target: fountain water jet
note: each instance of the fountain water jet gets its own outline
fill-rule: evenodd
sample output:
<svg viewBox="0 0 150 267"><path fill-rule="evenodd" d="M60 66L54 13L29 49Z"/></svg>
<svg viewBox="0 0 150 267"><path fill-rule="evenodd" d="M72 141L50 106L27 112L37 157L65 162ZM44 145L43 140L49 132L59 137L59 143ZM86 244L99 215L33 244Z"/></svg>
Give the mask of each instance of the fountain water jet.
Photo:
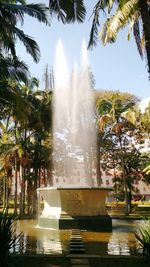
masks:
<svg viewBox="0 0 150 267"><path fill-rule="evenodd" d="M89 67L87 50L84 41L82 47L82 56L81 69L78 68L76 63L71 75L69 75L67 64L61 41L59 41L56 50L55 75L55 83L53 107L53 163L54 167L53 178L54 187L40 188L37 190L40 203L40 195L44 200L44 209L38 219L40 226L48 227L56 229L60 229L73 228L106 230L111 229L111 221L106 212L105 205L105 200L109 189L97 187L95 178L93 174L96 155L96 125L94 117L94 95L91 89L90 71Z"/></svg>

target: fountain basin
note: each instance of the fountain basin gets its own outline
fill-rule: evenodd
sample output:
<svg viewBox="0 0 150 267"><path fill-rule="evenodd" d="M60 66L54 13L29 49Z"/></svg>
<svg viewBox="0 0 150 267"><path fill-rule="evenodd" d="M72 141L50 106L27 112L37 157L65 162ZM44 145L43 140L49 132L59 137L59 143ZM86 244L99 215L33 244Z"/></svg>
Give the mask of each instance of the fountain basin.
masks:
<svg viewBox="0 0 150 267"><path fill-rule="evenodd" d="M71 229L75 228L89 230L108 231L112 231L112 224L110 216L107 213L105 206L106 197L111 189L106 188L88 187L70 188L68 187L64 188L60 188L48 187L46 188L41 188L37 189L38 197L38 223L39 227L51 228L56 229ZM41 198L43 198L43 202L44 206L42 211L40 205L41 201Z"/></svg>

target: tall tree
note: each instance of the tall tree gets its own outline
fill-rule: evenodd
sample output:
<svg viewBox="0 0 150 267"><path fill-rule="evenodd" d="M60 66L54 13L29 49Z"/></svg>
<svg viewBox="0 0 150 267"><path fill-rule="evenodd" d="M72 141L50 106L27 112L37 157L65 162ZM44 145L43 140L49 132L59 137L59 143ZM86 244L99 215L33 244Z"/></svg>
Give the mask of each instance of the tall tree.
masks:
<svg viewBox="0 0 150 267"><path fill-rule="evenodd" d="M122 174L123 178L125 199L126 206L125 207L125 212L127 215L129 211L128 208L128 199L127 186L127 182L125 168L125 158L124 152L125 152L124 148L125 144L125 134L128 129L133 128L131 122L125 119L125 112L130 109L130 114L131 112L131 108L135 105L134 101L130 99L130 101L123 101L121 95L120 96L118 92L112 94L110 100L102 99L98 102L97 107L100 115L99 122L99 127L100 131L105 131L106 128L110 133L112 136L112 140L114 140L114 135L116 139L117 137L117 148L120 152L120 157Z"/></svg>

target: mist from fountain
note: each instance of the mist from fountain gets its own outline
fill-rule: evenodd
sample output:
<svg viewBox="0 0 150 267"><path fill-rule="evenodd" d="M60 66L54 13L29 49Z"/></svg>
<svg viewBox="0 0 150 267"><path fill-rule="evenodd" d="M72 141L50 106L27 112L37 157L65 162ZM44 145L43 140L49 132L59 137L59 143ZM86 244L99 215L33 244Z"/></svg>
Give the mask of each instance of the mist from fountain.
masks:
<svg viewBox="0 0 150 267"><path fill-rule="evenodd" d="M90 69L88 59L88 54L85 42L82 43L81 67L79 68L76 62L71 73L69 74L67 62L61 40L59 40L56 49L55 72L54 71L55 82L53 108L53 165L54 169L53 176L54 185L58 186L85 187L90 187L95 185L93 177L93 169L95 157L96 135L94 115L94 95L91 89Z"/></svg>
<svg viewBox="0 0 150 267"><path fill-rule="evenodd" d="M91 81L90 70L88 60L88 55L85 43L84 41L82 45L82 59L80 69L75 62L72 72L69 73L62 43L63 42L59 41L56 50L55 75L54 74L55 83L53 105L53 182L53 186L37 189L38 199L38 226L53 229L75 229L98 230L112 231L112 222L106 210L105 203L106 197L110 191L106 188L98 187L94 180L96 155L96 127L94 107L94 93L91 88ZM41 211L41 198L43 201L43 208Z"/></svg>

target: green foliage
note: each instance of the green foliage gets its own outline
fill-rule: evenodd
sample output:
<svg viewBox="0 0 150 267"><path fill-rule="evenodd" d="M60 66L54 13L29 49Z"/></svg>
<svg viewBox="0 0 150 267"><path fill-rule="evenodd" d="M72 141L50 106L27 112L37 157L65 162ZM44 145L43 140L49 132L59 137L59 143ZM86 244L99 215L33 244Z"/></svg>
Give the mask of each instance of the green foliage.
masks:
<svg viewBox="0 0 150 267"><path fill-rule="evenodd" d="M17 57L14 59L10 56L4 57L0 50L0 79L1 83L5 81L5 82L9 79L10 79L14 80L23 82L21 81L27 82L29 76L29 72L28 67L25 63L18 58Z"/></svg>
<svg viewBox="0 0 150 267"><path fill-rule="evenodd" d="M83 0L73 0L75 1L70 0L66 1L67 0L60 0L54 1L56 0L50 0L49 3L50 12L51 16L56 15L58 20L59 20L63 23L72 23L76 21L79 22L83 22L85 18L86 13L86 9Z"/></svg>
<svg viewBox="0 0 150 267"><path fill-rule="evenodd" d="M32 56L35 62L39 61L40 54L40 50L35 40L24 33L24 32L17 27L19 21L20 21L22 26L24 22L24 15L26 14L32 17L37 19L40 22L44 22L42 23L48 24L47 13L47 9L45 5L41 4L26 4L26 1L20 1L19 0L14 2L10 1L0 1L0 21L1 25L0 34L0 39L3 49L6 49L6 51L10 51L14 59L16 58L16 46L15 48L16 39L18 39L22 42L25 47L27 52Z"/></svg>
<svg viewBox="0 0 150 267"><path fill-rule="evenodd" d="M90 37L88 47L89 48L93 48L91 47L96 46L98 39L100 23L100 16L101 12L105 13L106 12L110 13L111 9L112 10L115 0L100 0L102 1L97 1L96 5L94 6L92 16L93 14L92 28L91 26Z"/></svg>
<svg viewBox="0 0 150 267"><path fill-rule="evenodd" d="M13 245L15 245L20 240L22 233L16 236L15 228L14 224L15 218L13 215L9 215L8 212L9 211L5 209L5 211L4 209L1 215L0 213L0 265L4 267L14 266L12 262L11 256L10 256L9 252Z"/></svg>
<svg viewBox="0 0 150 267"><path fill-rule="evenodd" d="M150 73L150 35L149 26L150 22L149 7L149 1L145 0L99 0L96 4L93 9L93 13L92 14L93 18L88 47L91 48L97 44L99 38L105 46L108 43L112 43L116 41L119 31L123 29L124 27L128 26L129 28L127 36L127 39L130 40L130 33L133 32L138 51L142 59L144 58L144 52L146 52L148 65L148 70ZM106 15L106 20L101 28L101 22L100 20L103 13Z"/></svg>
<svg viewBox="0 0 150 267"><path fill-rule="evenodd" d="M143 222L143 224L139 227L140 228L136 230L135 235L135 236L138 240L139 241L143 251L143 255L149 257L150 257L150 218L149 218L147 219Z"/></svg>

